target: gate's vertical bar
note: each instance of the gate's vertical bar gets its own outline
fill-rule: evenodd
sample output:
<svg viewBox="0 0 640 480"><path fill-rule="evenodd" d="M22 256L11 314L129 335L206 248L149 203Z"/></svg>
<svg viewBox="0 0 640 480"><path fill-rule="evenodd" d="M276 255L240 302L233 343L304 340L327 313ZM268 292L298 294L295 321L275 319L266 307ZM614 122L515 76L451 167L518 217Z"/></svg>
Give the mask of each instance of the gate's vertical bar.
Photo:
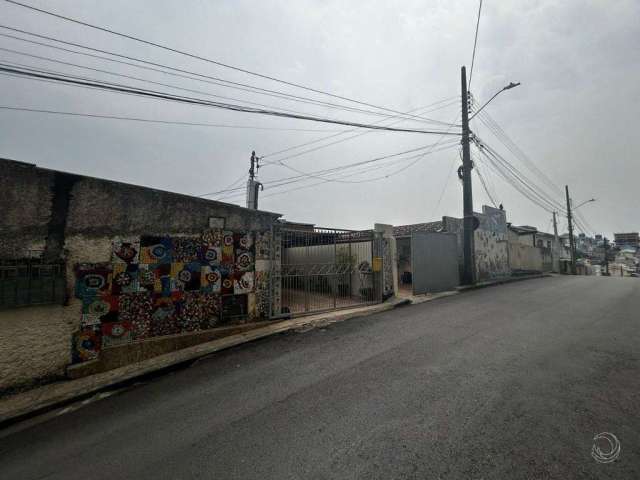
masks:
<svg viewBox="0 0 640 480"><path fill-rule="evenodd" d="M337 288L337 278L336 274L338 271L337 245L338 241L338 233L334 232L333 240L334 246L334 253L333 264L330 268L330 277L331 281L330 283L330 287L332 291L333 303L334 310L337 306L336 290Z"/></svg>
<svg viewBox="0 0 640 480"><path fill-rule="evenodd" d="M275 239L274 224L273 220L270 227L270 231L269 260L270 261L269 268L269 276L268 299L269 304L268 309L268 318L272 318L274 316L273 307L274 292L275 274L274 270L275 256Z"/></svg>
<svg viewBox="0 0 640 480"><path fill-rule="evenodd" d="M305 263L302 266L303 277L304 299L304 311L308 312L310 307L309 302L309 279L310 271L309 264ZM305 232L304 237L305 252L306 252L305 256L307 260L309 259L310 247L309 245L310 241L310 235Z"/></svg>
<svg viewBox="0 0 640 480"><path fill-rule="evenodd" d="M352 280L354 268L354 260L352 256L352 234L353 233L349 232L348 237L348 253L349 265L348 272L349 280L348 284L349 286L348 297L350 301L352 297L353 287Z"/></svg>

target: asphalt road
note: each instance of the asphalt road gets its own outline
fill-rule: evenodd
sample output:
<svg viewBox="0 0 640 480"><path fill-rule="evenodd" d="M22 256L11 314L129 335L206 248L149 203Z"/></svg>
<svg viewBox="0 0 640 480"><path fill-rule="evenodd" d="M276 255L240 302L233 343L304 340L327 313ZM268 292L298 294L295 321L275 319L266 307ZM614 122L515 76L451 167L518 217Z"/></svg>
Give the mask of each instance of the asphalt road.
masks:
<svg viewBox="0 0 640 480"><path fill-rule="evenodd" d="M530 479L549 478L640 479L640 278L560 277L527 281L485 289L330 326L325 329L274 337L211 356L188 368L0 438L0 477L4 479L183 479L317 479L349 478L378 479ZM620 456L614 463L597 463L591 456L594 435L602 432L612 432L621 442Z"/></svg>

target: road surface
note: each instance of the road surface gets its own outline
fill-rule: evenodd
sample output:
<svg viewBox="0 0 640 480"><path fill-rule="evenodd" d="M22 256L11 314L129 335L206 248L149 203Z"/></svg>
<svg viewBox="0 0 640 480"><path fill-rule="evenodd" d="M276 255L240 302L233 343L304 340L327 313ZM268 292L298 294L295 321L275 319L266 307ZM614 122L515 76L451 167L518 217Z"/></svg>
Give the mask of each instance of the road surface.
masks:
<svg viewBox="0 0 640 480"><path fill-rule="evenodd" d="M337 324L324 329L274 337L216 354L191 366L67 413L0 437L0 477L4 479L279 479L512 479L549 478L640 479L640 278L559 277L520 282L486 289ZM620 441L620 456L612 463L599 463L591 456L594 435L610 431ZM608 448L597 442L606 455Z"/></svg>

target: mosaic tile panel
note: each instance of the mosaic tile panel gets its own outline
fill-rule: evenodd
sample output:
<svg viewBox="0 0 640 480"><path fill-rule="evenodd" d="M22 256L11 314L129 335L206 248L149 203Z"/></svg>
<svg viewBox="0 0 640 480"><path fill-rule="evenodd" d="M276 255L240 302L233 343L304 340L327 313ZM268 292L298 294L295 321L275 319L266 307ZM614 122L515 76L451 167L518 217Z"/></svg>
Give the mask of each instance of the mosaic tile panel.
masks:
<svg viewBox="0 0 640 480"><path fill-rule="evenodd" d="M212 229L197 236L181 236L177 237L146 235L136 238L120 238L113 242L111 263L81 264L76 267L75 295L82 300L82 312L79 328L73 339L73 362L80 362L97 358L101 349L158 336L208 329L229 321L241 321L251 314L267 316L269 296L268 271L256 271L256 258L260 257L262 265L269 265L264 259L271 253L269 232L236 232ZM256 309L254 313L254 292Z"/></svg>

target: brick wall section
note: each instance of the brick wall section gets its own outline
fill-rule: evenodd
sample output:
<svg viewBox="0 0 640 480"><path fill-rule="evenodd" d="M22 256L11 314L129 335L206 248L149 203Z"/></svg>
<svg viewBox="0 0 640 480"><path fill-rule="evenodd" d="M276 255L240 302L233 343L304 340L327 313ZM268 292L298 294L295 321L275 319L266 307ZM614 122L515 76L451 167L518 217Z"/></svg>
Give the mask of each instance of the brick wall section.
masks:
<svg viewBox="0 0 640 480"><path fill-rule="evenodd" d="M82 303L72 295L75 281L74 264L82 262L110 261L112 241L133 235L197 235L209 228L209 218L225 218L225 228L231 230L268 230L279 214L250 210L234 205L116 182L43 169L30 164L0 159L0 259L25 258L30 250L58 251L66 261L68 304L0 310L0 392L18 385L62 374L70 362L72 333L78 328ZM62 210L65 219L59 218Z"/></svg>

